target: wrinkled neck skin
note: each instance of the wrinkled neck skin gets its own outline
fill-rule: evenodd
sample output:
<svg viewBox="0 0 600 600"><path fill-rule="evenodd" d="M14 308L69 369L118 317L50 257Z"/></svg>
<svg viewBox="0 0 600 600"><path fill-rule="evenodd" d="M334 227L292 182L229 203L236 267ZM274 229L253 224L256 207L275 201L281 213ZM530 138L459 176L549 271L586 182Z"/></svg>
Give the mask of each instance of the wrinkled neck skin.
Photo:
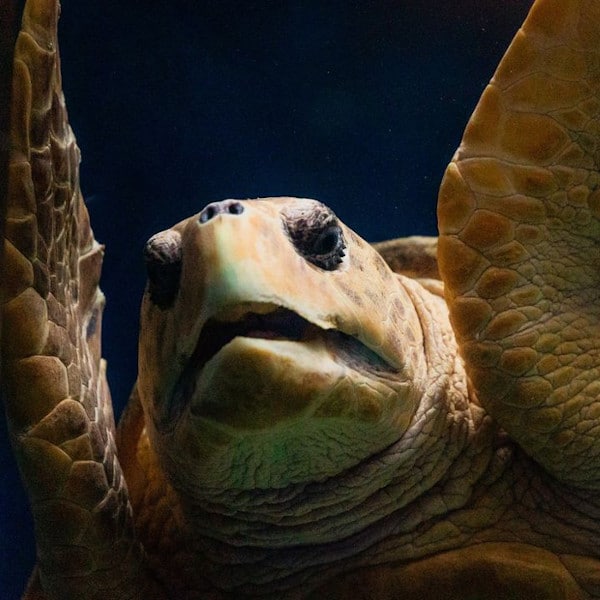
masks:
<svg viewBox="0 0 600 600"><path fill-rule="evenodd" d="M548 489L538 469L514 449L480 407L468 398L467 381L443 300L410 279L402 283L410 295L422 329L429 384L408 430L394 443L338 475L321 482L297 484L278 490L205 490L204 497L191 499L177 493L166 481L158 459L143 434L138 450L139 468L149 474L148 480L132 493L138 528L153 566L169 588L180 597L194 597L199 590L221 590L223 598L247 595L283 598L304 597L310 589L343 572L388 561L406 561L481 541L522 541L565 552L573 552L561 546L565 527L573 531L572 539L595 555L593 523L579 522L572 495ZM562 533L553 541L547 513L553 513ZM513 533L515 523L525 523L520 537ZM155 504L163 507L157 520Z"/></svg>

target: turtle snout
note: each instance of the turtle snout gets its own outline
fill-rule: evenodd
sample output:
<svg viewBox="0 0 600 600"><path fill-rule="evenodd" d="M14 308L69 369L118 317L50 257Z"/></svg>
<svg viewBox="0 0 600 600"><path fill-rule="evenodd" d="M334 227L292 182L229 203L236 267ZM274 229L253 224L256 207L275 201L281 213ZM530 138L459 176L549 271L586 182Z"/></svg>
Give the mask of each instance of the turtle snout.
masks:
<svg viewBox="0 0 600 600"><path fill-rule="evenodd" d="M198 219L201 224L204 224L218 215L223 214L239 215L244 212L244 207L238 200L224 200L223 201L210 203L200 212Z"/></svg>

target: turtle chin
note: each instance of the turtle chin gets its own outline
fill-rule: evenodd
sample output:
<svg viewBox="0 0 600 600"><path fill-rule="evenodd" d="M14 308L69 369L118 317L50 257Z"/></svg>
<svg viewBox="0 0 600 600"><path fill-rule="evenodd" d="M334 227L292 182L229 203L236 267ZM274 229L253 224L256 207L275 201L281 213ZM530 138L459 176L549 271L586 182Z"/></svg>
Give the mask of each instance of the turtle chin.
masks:
<svg viewBox="0 0 600 600"><path fill-rule="evenodd" d="M416 405L416 395L409 382L402 382L396 373L363 372L349 365L340 348L333 349L327 335L313 333L302 341L236 336L216 352L190 380L181 382L175 394L187 393L186 404L168 437L166 454L170 455L171 471L177 488L196 498L211 491L283 488L293 484L324 480L354 466L398 440L410 424Z"/></svg>
<svg viewBox="0 0 600 600"><path fill-rule="evenodd" d="M236 337L213 356L204 366L188 389L191 393L188 398L192 415L209 419L240 431L256 431L270 428L289 420L300 420L314 414L322 403L322 395L327 388L344 377L343 370L334 364L323 370L323 364L332 363L323 340L317 338L306 342L246 337ZM372 404L363 411L373 413L377 410Z"/></svg>

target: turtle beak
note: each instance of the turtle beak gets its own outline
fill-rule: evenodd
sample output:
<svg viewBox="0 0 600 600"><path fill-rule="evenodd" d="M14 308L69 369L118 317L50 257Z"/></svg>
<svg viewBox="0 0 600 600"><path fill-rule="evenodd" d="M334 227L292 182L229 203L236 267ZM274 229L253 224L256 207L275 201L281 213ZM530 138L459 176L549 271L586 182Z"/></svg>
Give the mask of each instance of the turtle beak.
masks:
<svg viewBox="0 0 600 600"><path fill-rule="evenodd" d="M239 319L230 319L226 313L222 313L208 320L202 328L192 360L195 370L201 370L205 364L227 344L236 337L244 337L277 340L300 341L308 339L317 327L294 312L283 308L276 308L268 312L262 312L265 306L255 305Z"/></svg>

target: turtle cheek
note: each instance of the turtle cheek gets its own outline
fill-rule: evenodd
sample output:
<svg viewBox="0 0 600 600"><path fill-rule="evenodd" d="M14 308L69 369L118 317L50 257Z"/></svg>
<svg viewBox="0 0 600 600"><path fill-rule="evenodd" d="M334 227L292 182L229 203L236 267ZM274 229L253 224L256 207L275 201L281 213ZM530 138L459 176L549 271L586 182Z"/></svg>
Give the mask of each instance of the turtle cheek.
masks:
<svg viewBox="0 0 600 600"><path fill-rule="evenodd" d="M176 418L180 418L178 406L174 406L168 401L176 384L179 371L178 366L183 360L180 355L180 328L176 318L176 310L161 308L151 299L149 289L143 300L140 318L140 334L138 348L138 376L137 385L141 402L148 418L162 428L170 426Z"/></svg>

